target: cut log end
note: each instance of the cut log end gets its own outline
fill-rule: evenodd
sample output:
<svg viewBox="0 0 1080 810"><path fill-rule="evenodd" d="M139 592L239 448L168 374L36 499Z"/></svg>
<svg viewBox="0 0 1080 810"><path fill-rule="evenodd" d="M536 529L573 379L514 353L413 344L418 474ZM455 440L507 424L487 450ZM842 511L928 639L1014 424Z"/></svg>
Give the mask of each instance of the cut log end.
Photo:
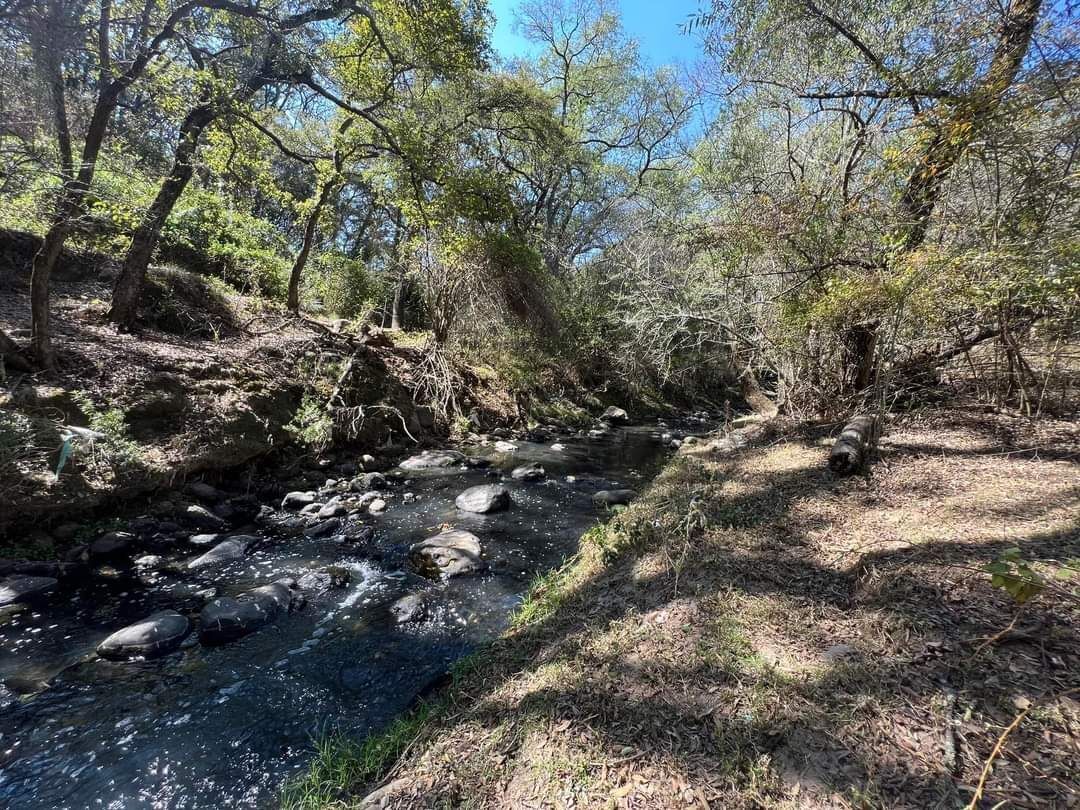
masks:
<svg viewBox="0 0 1080 810"><path fill-rule="evenodd" d="M878 421L875 416L857 416L846 425L830 451L828 465L831 470L840 475L848 475L858 472L865 466L869 453L876 443L878 435Z"/></svg>

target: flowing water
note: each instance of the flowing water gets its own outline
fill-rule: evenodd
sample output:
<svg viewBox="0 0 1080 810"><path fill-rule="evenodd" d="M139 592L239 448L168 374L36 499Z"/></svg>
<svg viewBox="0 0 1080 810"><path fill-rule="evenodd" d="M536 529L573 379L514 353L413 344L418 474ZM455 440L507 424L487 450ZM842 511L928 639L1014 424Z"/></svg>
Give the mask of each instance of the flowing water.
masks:
<svg viewBox="0 0 1080 810"><path fill-rule="evenodd" d="M182 563L201 552L189 549L169 555L176 565L154 574L97 579L83 590L65 592L3 621L0 633L0 806L23 810L75 808L204 808L273 806L284 780L302 771L311 756L313 738L336 731L357 738L380 729L440 680L452 663L505 629L530 580L572 554L582 533L603 518L590 499L596 489L644 486L666 453L645 428L623 428L601 442L565 438L563 451L522 441L511 455L483 448L513 493L510 510L486 516L459 512L452 501L466 487L494 480L490 471L453 469L416 473L392 483L386 513L362 518L376 529L375 540L357 547L338 537L269 539L241 560L191 572ZM222 595L233 595L284 576L322 570L331 564L351 570L347 588L307 594L307 604L243 639L216 648L192 644L160 659L118 663L91 656L97 644L112 631L166 607L195 615L207 598L197 592L212 586ZM481 540L490 567L485 573L434 583L408 572L404 561L410 544L436 533L443 523L474 532ZM424 592L430 609L424 621L397 625L387 607L409 592ZM549 472L547 481L527 483L508 480L511 467L538 460Z"/></svg>

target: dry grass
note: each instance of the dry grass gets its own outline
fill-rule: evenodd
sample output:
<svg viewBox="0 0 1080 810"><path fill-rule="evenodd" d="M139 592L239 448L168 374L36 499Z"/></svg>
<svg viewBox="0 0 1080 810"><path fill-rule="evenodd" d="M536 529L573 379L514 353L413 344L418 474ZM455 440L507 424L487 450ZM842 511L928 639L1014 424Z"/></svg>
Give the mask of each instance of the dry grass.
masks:
<svg viewBox="0 0 1080 810"><path fill-rule="evenodd" d="M1080 659L1076 603L1044 593L1024 607L1011 632L985 643L1009 625L1017 609L978 569L1007 547L1019 545L1028 559L1047 562L1080 555L1080 436L1075 425L941 411L891 426L870 477L838 480L825 471L823 437L811 433L776 437L766 430L736 456L714 456L700 445L670 466L643 499L604 530L587 537L579 558L541 584L514 631L445 696L439 719L423 730L389 774L378 806L489 808L738 808L959 807L968 802L997 738L1023 707L1035 706L1007 740L988 780L982 807L1073 807L1080 801L1080 703L1061 694L1076 685Z"/></svg>

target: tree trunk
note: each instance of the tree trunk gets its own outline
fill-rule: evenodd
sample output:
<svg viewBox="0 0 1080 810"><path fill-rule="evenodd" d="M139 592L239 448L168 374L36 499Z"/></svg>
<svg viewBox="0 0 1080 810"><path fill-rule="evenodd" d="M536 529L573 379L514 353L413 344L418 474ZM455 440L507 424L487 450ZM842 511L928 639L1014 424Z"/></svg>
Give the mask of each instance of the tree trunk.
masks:
<svg viewBox="0 0 1080 810"><path fill-rule="evenodd" d="M155 199L135 231L121 270L114 287L109 319L123 329L128 330L134 326L147 268L160 239L161 232L167 219L193 175L195 155L201 134L216 116L210 104L202 104L189 112L181 125L179 139L171 171L162 184Z"/></svg>
<svg viewBox="0 0 1080 810"><path fill-rule="evenodd" d="M828 466L834 472L841 475L851 474L862 469L866 462L869 453L876 443L878 436L878 419L873 416L858 416L849 422L839 436L830 452Z"/></svg>
<svg viewBox="0 0 1080 810"><path fill-rule="evenodd" d="M406 276L403 269L399 274L395 289L391 313L391 324L390 328L393 330L399 330L403 328L404 303L406 286Z"/></svg>
<svg viewBox="0 0 1080 810"><path fill-rule="evenodd" d="M110 117L117 104L120 88L111 84L99 96L87 130L80 167L76 177L63 186L51 226L46 234L41 248L34 258L31 276L31 350L36 362L43 368L52 368L56 363L51 341L49 288L51 276L76 218L82 213L83 201L92 181Z"/></svg>
<svg viewBox="0 0 1080 810"><path fill-rule="evenodd" d="M898 259L918 249L925 240L933 213L951 171L980 132L980 123L995 113L1005 93L1014 82L1030 44L1031 37L1041 9L1042 0L1015 0L1008 8L1007 15L1002 23L999 40L987 72L973 92L944 111L931 137L913 165L901 202L905 218L898 235ZM855 378L874 368L874 351L877 341L876 329L872 338L864 342L865 350L862 355L854 358L857 368Z"/></svg>
<svg viewBox="0 0 1080 810"><path fill-rule="evenodd" d="M299 313L299 284L315 240L317 229L318 220L322 210L328 200L336 182L336 176L322 185L318 198L305 223L302 245L295 259L290 275L288 287L287 304L288 309L294 313Z"/></svg>
<svg viewBox="0 0 1080 810"><path fill-rule="evenodd" d="M905 252L917 249L925 239L930 219L951 170L979 133L979 122L994 114L1004 94L1013 83L1029 47L1032 34L1039 15L1042 0L1016 0L1008 8L1008 13L1002 24L1000 38L987 73L973 92L946 112L913 168L901 203L907 215L901 244Z"/></svg>

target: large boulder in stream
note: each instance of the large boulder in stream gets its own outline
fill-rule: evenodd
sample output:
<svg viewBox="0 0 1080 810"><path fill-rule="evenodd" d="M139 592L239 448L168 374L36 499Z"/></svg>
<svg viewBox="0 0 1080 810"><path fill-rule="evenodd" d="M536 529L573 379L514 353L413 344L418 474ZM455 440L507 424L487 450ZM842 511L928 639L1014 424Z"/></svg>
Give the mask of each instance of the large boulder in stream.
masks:
<svg viewBox="0 0 1080 810"><path fill-rule="evenodd" d="M458 508L464 511L484 514L504 510L508 508L511 502L509 490L501 484L486 484L472 487L466 490L456 497L455 503Z"/></svg>
<svg viewBox="0 0 1080 810"><path fill-rule="evenodd" d="M601 420L614 424L627 424L629 421L629 415L625 410L616 406L610 406L605 410L601 416Z"/></svg>
<svg viewBox="0 0 1080 810"><path fill-rule="evenodd" d="M616 489L614 490L602 490L595 493L592 497L593 503L599 506L613 507L612 506L629 504L632 499L637 495L637 491L630 489Z"/></svg>
<svg viewBox="0 0 1080 810"><path fill-rule="evenodd" d="M257 538L247 535L235 535L219 543L207 552L188 563L188 569L196 569L228 561L242 558L250 547L256 542Z"/></svg>
<svg viewBox="0 0 1080 810"><path fill-rule="evenodd" d="M409 560L414 570L423 576L435 579L473 573L483 570L482 549L478 538L471 533L463 530L447 530L413 545L409 550Z"/></svg>
<svg viewBox="0 0 1080 810"><path fill-rule="evenodd" d="M200 615L200 642L209 645L222 644L242 637L258 630L272 621L282 612L287 612L293 603L295 583L292 579L283 579L268 585L255 588L235 598L223 597L212 600L203 609Z"/></svg>
<svg viewBox="0 0 1080 810"><path fill-rule="evenodd" d="M400 468L406 470L419 470L445 468L456 466L465 462L465 455L459 452L450 450L426 450L398 464Z"/></svg>
<svg viewBox="0 0 1080 810"><path fill-rule="evenodd" d="M122 660L138 656L148 658L166 654L178 648L190 630L189 620L184 616L174 611L162 611L113 633L98 645L97 652L101 657L113 660Z"/></svg>
<svg viewBox="0 0 1080 810"><path fill-rule="evenodd" d="M181 515L182 520L187 524L198 530L209 532L219 531L225 528L227 524L225 520L201 506L192 504L188 506Z"/></svg>
<svg viewBox="0 0 1080 810"><path fill-rule="evenodd" d="M16 574L0 580L0 607L5 607L12 604L28 602L52 592L58 586L58 580L53 577Z"/></svg>

